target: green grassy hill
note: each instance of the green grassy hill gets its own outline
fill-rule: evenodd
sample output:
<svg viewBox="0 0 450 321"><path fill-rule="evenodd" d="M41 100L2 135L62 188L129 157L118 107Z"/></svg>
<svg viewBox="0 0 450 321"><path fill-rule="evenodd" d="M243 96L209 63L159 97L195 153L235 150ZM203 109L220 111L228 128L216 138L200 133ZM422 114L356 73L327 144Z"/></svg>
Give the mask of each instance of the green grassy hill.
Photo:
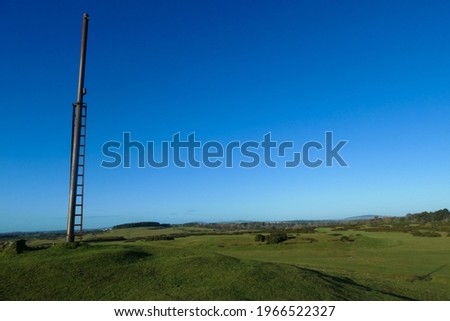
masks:
<svg viewBox="0 0 450 321"><path fill-rule="evenodd" d="M59 245L44 249L27 251L18 255L0 254L0 300L418 300L450 300L450 272L447 263L450 257L450 237L420 238L403 233L380 233L362 232L355 236L353 231L344 232L354 241L342 242L339 235L323 228L319 233L299 235L282 244L265 244L254 240L254 234L230 235L196 235L178 238L171 241L97 242L71 249ZM114 230L96 237L124 236L128 238L134 235L146 236L146 229L135 229ZM195 233L200 231L170 229L162 230L148 230L148 235L176 233ZM420 278L430 273L429 277Z"/></svg>

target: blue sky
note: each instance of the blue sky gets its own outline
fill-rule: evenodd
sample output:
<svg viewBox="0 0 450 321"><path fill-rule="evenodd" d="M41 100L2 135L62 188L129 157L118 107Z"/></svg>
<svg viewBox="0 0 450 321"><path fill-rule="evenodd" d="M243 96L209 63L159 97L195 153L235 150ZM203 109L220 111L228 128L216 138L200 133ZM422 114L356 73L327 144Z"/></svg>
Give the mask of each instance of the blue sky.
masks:
<svg viewBox="0 0 450 321"><path fill-rule="evenodd" d="M82 13L88 12L90 16L86 78L88 113L85 228L105 227L124 222L148 220L172 223L199 221L322 219L370 214L396 215L448 207L450 202L450 58L450 4L446 1L344 1L204 1L2 1L0 35L2 39L0 85L0 232L65 229L67 216L72 102L76 97ZM232 168L128 168L106 169L101 167L103 144L110 140L120 140L123 132L131 132L134 140L158 142L168 140L178 131L184 139L192 131L200 141L216 140L220 142L261 140L268 131L276 141L289 140L300 146L311 139L323 142L325 131L333 131L335 140L349 140L341 153L350 167L289 168L260 166L254 169Z"/></svg>

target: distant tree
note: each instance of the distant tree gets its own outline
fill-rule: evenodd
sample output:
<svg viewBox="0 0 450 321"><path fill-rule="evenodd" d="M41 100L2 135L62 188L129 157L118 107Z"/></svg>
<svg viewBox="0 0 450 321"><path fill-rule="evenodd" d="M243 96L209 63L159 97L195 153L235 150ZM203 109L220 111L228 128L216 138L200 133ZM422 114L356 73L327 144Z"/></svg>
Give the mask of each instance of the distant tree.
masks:
<svg viewBox="0 0 450 321"><path fill-rule="evenodd" d="M340 241L343 242L353 242L356 241L348 236L341 236Z"/></svg>
<svg viewBox="0 0 450 321"><path fill-rule="evenodd" d="M168 224L161 224L158 222L137 222L135 223L129 223L117 225L112 227L112 229L133 228L140 227L154 227L163 228L170 227L170 225Z"/></svg>
<svg viewBox="0 0 450 321"><path fill-rule="evenodd" d="M259 242L263 242L267 239L266 238L263 234L257 234L255 237L255 241Z"/></svg>
<svg viewBox="0 0 450 321"><path fill-rule="evenodd" d="M415 214L407 214L406 216L406 220L410 222L418 222L422 223L433 222L449 222L450 220L450 213L448 209L445 208L434 212L423 212Z"/></svg>
<svg viewBox="0 0 450 321"><path fill-rule="evenodd" d="M285 232L281 232L277 231L278 232L273 232L269 234L269 236L265 239L267 240L267 244L275 244L283 242L287 240L288 238L287 234Z"/></svg>

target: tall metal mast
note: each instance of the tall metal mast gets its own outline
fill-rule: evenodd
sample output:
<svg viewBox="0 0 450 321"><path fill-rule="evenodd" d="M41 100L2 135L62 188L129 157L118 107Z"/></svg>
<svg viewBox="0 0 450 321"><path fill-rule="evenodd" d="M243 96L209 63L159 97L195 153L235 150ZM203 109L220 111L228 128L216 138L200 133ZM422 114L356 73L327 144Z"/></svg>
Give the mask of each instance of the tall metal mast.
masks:
<svg viewBox="0 0 450 321"><path fill-rule="evenodd" d="M70 173L70 180L69 203L66 242L74 242L77 235L81 241L82 233L84 194L84 174L85 160L86 118L87 106L83 101L83 97L86 93L84 86L85 66L88 26L89 16L85 13L83 17L81 45L80 62L78 84L78 93L77 100L73 105L72 138L71 160Z"/></svg>

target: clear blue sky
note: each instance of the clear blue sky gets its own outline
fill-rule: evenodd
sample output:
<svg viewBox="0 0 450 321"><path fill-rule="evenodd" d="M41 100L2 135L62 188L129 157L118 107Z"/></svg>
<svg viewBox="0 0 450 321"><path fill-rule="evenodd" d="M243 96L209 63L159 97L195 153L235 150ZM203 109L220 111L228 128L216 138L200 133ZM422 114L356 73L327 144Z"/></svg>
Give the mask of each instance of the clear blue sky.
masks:
<svg viewBox="0 0 450 321"><path fill-rule="evenodd" d="M89 106L88 125L85 214L85 228L103 227L126 222L147 220L174 223L198 221L323 219L369 214L396 215L448 207L450 203L450 3L446 1L161 1L7 1L2 2L0 17L1 60L0 87L0 232L65 229L67 216L72 102L76 100L76 93L82 13L89 12L90 18L85 99ZM184 138L193 131L200 141L260 140L269 131L276 140L292 140L298 145L310 140L323 141L325 131L333 131L335 138L350 140L341 153L350 167L276 169L260 166L254 169L231 168L131 168L105 169L100 167L102 144L109 140L120 140L126 130L137 140L168 140L179 131Z"/></svg>

